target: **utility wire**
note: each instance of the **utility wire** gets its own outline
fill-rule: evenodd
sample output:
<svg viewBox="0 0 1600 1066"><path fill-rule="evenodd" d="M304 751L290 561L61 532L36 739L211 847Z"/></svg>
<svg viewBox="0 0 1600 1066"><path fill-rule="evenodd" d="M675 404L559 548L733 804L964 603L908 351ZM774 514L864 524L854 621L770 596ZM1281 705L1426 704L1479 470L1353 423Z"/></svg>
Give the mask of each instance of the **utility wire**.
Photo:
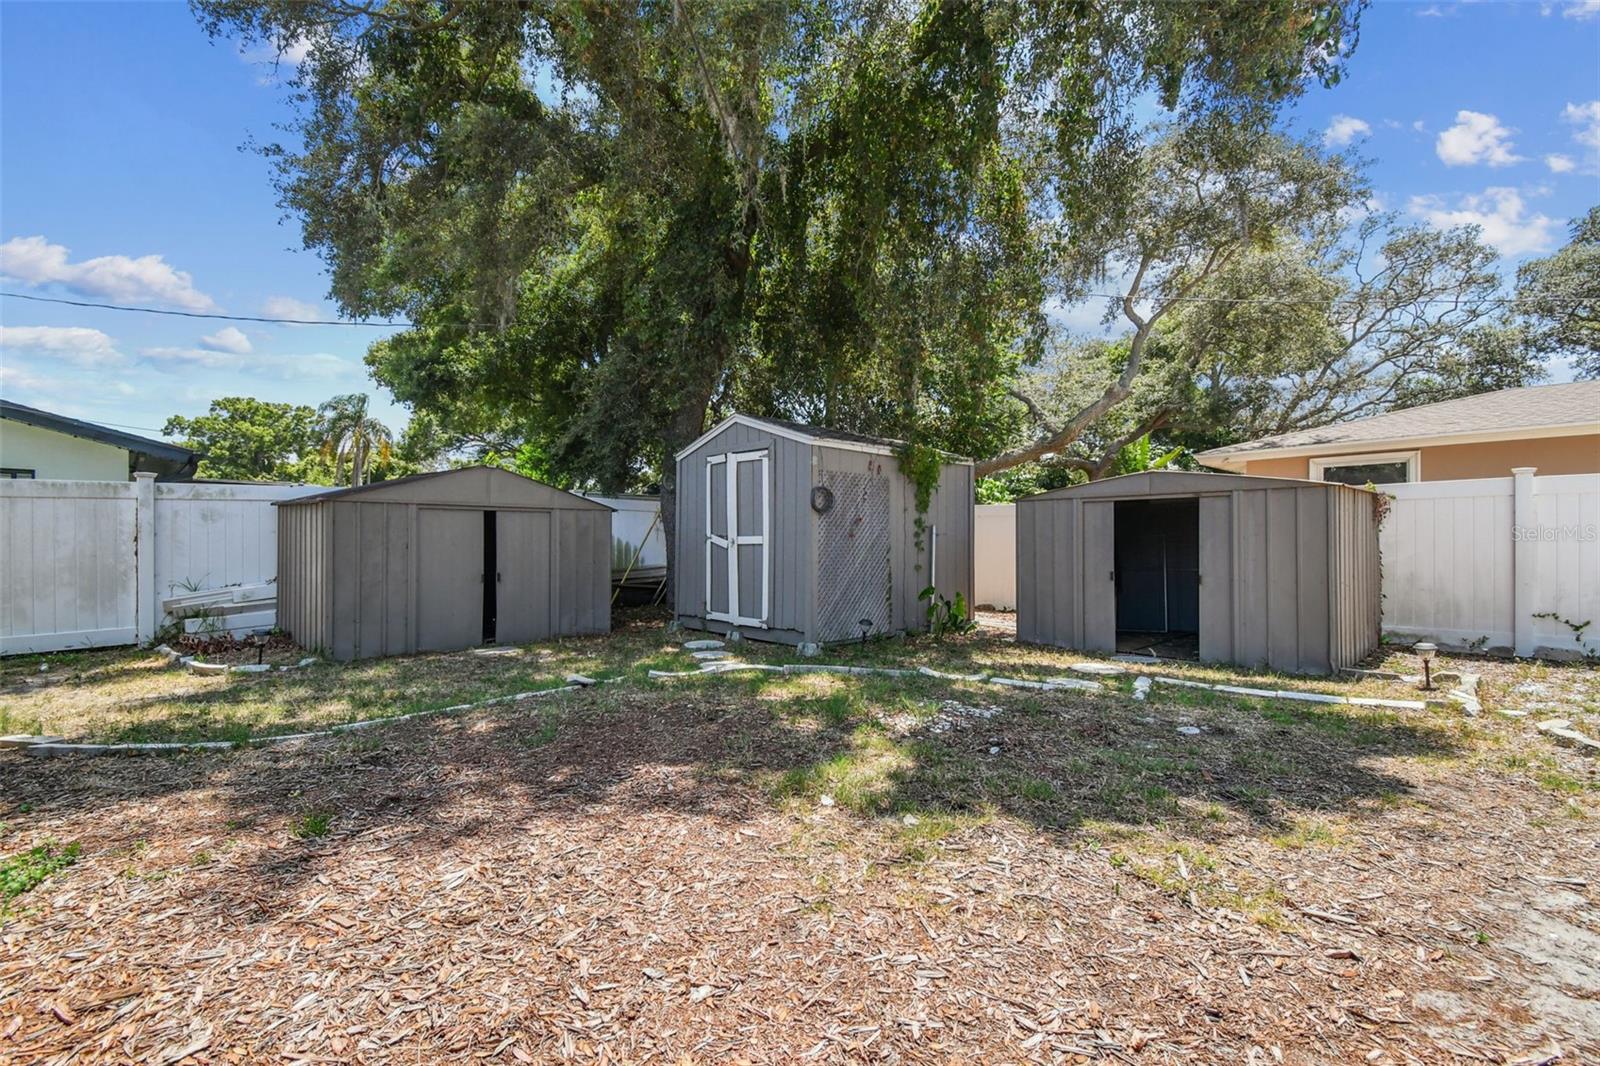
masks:
<svg viewBox="0 0 1600 1066"><path fill-rule="evenodd" d="M176 310L66 299L0 291L0 297L77 307L201 319L292 325L385 328L416 328L418 324L409 320L390 321L368 320L320 320L237 315ZM1200 295L1170 297L1172 303L1273 304L1324 307L1363 302L1359 297L1350 296L1321 299L1306 299L1270 296L1250 297L1227 297ZM1435 297L1404 301L1407 306L1422 304L1464 304L1468 302L1456 297ZM1513 304L1521 297L1501 296L1471 301L1473 306L1505 306ZM1122 301L1126 294L1089 292L1082 294L1076 302L1099 299ZM1556 301L1579 307L1591 301L1577 297ZM1136 297L1136 302L1145 303L1150 297ZM490 329L492 324L467 323Z"/></svg>
<svg viewBox="0 0 1600 1066"><path fill-rule="evenodd" d="M0 296L30 301L79 307L161 315L198 319L205 319L291 325L395 328L412 328L416 323L405 321L341 320L321 320L251 316L196 312L75 300L0 291Z"/></svg>

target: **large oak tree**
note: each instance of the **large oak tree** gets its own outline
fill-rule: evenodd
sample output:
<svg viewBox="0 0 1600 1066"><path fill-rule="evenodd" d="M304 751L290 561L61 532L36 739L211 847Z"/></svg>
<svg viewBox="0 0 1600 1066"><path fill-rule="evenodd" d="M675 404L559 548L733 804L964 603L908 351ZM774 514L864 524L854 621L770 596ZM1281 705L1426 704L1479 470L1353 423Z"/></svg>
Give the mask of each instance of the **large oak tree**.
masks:
<svg viewBox="0 0 1600 1066"><path fill-rule="evenodd" d="M970 451L993 451L1023 415L1004 389L1017 365L1038 353L1045 304L1080 291L1086 280L1070 248L1121 226L1141 153L1136 118L1151 100L1187 120L1225 116L1246 123L1313 80L1335 80L1354 39L1359 0L1230 0L1205 4L1093 0L644 0L627 4L551 0L194 0L209 32L307 50L291 84L298 116L275 157L282 200L330 268L332 295L346 315L406 314L417 327L374 348L369 363L395 395L463 439L518 438L553 475L612 486L660 475L671 541L672 455L727 404L769 408Z"/></svg>

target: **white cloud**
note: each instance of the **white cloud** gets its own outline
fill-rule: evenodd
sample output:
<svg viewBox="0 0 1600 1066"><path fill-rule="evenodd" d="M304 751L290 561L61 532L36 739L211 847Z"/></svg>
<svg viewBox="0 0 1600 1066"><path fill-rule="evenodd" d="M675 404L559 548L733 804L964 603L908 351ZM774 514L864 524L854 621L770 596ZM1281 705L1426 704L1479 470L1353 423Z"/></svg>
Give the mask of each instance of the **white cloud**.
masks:
<svg viewBox="0 0 1600 1066"><path fill-rule="evenodd" d="M1456 124L1439 133L1436 143L1437 156L1448 166L1460 166L1484 163L1492 167L1504 166L1522 161L1522 157L1514 154L1511 135L1514 131L1502 125L1494 115L1461 109L1456 116Z"/></svg>
<svg viewBox="0 0 1600 1066"><path fill-rule="evenodd" d="M1586 20L1600 17L1600 0L1576 0L1576 2L1570 3L1563 7L1561 13L1564 18L1579 20Z"/></svg>
<svg viewBox="0 0 1600 1066"><path fill-rule="evenodd" d="M55 357L77 366L89 368L121 365L124 360L109 336L100 330L83 327L24 326L0 326L0 350L27 352Z"/></svg>
<svg viewBox="0 0 1600 1066"><path fill-rule="evenodd" d="M1371 133L1371 125L1362 119L1341 114L1335 114L1323 136L1324 146L1335 147L1347 145L1359 136L1365 136Z"/></svg>
<svg viewBox="0 0 1600 1066"><path fill-rule="evenodd" d="M232 326L227 326L213 334L202 336L199 341L199 346L204 349L216 352L243 355L248 354L254 349L248 337L240 330Z"/></svg>
<svg viewBox="0 0 1600 1066"><path fill-rule="evenodd" d="M1448 14L1454 14L1454 9L1448 12L1442 9L1436 4L1431 4L1426 7L1420 9L1416 11L1417 17L1444 17Z"/></svg>
<svg viewBox="0 0 1600 1066"><path fill-rule="evenodd" d="M263 301L262 311L265 316L275 318L321 321L329 320L331 316L319 305L287 296L272 296Z"/></svg>
<svg viewBox="0 0 1600 1066"><path fill-rule="evenodd" d="M1551 172L1560 174L1571 172L1576 166L1575 161L1569 156L1562 154L1548 154L1543 158Z"/></svg>
<svg viewBox="0 0 1600 1066"><path fill-rule="evenodd" d="M172 371L199 370L224 370L243 375L256 375L284 380L337 378L352 375L359 376L360 364L326 353L314 353L298 355L245 355L193 347L158 347L141 348L138 354L160 369Z"/></svg>
<svg viewBox="0 0 1600 1066"><path fill-rule="evenodd" d="M50 379L42 378L22 368L10 365L0 365L0 386L4 386L7 391L18 389L31 389L35 390L49 388L53 383Z"/></svg>
<svg viewBox="0 0 1600 1066"><path fill-rule="evenodd" d="M260 68L261 72L256 83L265 86L279 85L286 77L291 78L298 74L299 68L309 54L313 45L312 38L305 36L297 36L281 42L263 42L253 45L239 44L240 58L246 63Z"/></svg>
<svg viewBox="0 0 1600 1066"><path fill-rule="evenodd" d="M134 258L121 255L103 256L74 263L69 261L69 248L51 243L41 236L16 237L0 245L0 274L32 286L58 284L79 295L122 302L154 302L194 311L208 311L217 307L211 298L195 289L190 273L176 270L159 255L147 255Z"/></svg>
<svg viewBox="0 0 1600 1066"><path fill-rule="evenodd" d="M1463 195L1452 209L1438 196L1413 197L1408 205L1411 212L1440 230L1469 224L1479 227L1484 241L1494 247L1503 255L1513 257L1550 248L1559 229L1558 221L1542 214L1527 214L1522 196L1516 189L1508 187L1489 187L1482 195Z"/></svg>
<svg viewBox="0 0 1600 1066"><path fill-rule="evenodd" d="M1590 148L1600 150L1600 99L1581 104L1568 103L1562 113L1562 120L1577 127L1573 137L1577 142Z"/></svg>

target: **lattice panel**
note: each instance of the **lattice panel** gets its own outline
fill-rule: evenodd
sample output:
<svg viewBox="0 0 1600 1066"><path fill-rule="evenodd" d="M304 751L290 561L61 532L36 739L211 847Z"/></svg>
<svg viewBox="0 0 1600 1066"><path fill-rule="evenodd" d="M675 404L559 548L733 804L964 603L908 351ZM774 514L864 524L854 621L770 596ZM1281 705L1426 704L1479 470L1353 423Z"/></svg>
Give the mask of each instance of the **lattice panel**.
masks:
<svg viewBox="0 0 1600 1066"><path fill-rule="evenodd" d="M885 633L891 624L889 554L889 490L886 478L823 470L819 483L834 493L834 507L820 517L818 530L817 619L818 638L823 641L858 639L862 633L861 619L871 619L871 633Z"/></svg>

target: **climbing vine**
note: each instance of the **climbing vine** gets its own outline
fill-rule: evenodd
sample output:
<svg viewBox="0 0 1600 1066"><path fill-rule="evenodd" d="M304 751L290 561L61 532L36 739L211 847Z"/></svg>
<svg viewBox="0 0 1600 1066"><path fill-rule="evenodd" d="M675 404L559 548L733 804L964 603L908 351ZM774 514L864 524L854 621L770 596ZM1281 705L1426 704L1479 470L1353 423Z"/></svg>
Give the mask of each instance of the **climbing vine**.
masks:
<svg viewBox="0 0 1600 1066"><path fill-rule="evenodd" d="M915 489L916 514L915 519L915 547L919 553L923 550L926 525L926 514L931 504L932 495L939 483L943 465L941 453L931 446L907 441L898 446L895 451L900 471L912 482Z"/></svg>

